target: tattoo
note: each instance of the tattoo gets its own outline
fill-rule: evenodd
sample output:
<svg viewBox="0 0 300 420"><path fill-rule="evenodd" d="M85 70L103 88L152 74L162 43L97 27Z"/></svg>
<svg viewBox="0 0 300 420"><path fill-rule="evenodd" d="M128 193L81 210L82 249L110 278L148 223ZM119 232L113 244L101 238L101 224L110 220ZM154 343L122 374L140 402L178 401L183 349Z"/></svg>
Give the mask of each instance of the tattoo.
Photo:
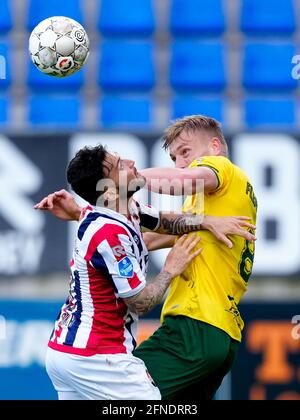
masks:
<svg viewBox="0 0 300 420"><path fill-rule="evenodd" d="M180 235L199 230L201 229L201 224L203 219L202 216L196 215L198 216L192 215L183 215L171 220L169 218L161 216L162 217L161 222L162 227L167 234Z"/></svg>
<svg viewBox="0 0 300 420"><path fill-rule="evenodd" d="M171 274L166 271L162 271L154 280L153 282L148 285L138 294L130 298L126 298L125 301L129 309L133 312L137 313L138 315L142 315L148 312L162 300L165 293L171 282L172 278Z"/></svg>

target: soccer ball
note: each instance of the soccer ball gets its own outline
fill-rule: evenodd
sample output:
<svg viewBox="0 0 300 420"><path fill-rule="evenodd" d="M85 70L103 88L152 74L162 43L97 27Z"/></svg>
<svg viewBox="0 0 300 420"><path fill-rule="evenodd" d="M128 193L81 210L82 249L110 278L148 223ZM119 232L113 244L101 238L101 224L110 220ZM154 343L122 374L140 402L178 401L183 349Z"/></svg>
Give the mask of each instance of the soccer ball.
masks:
<svg viewBox="0 0 300 420"><path fill-rule="evenodd" d="M83 67L89 55L89 40L86 32L80 24L71 18L60 16L56 16L44 20L38 24L32 32L29 41L29 51L32 61L40 71L48 75L58 77L65 77L75 73Z"/></svg>

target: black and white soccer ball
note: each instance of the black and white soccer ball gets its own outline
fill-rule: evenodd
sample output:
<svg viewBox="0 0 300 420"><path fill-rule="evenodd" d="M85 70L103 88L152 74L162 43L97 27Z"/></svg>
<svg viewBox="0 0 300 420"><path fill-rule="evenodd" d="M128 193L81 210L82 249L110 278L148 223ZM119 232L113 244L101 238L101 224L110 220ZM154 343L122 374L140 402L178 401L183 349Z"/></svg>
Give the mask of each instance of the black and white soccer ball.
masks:
<svg viewBox="0 0 300 420"><path fill-rule="evenodd" d="M40 71L48 75L56 77L65 77L75 73L81 69L86 62L89 55L89 38L84 28L77 22L71 18L60 16L56 16L44 20L38 24L32 32L29 41L29 51L32 61Z"/></svg>

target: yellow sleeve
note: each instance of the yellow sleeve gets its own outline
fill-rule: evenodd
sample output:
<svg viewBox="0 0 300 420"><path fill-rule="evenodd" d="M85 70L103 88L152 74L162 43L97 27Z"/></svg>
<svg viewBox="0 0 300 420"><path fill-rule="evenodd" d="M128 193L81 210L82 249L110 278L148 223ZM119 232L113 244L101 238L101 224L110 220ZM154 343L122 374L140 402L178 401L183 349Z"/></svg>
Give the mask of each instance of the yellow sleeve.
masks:
<svg viewBox="0 0 300 420"><path fill-rule="evenodd" d="M190 164L189 168L198 167L207 167L214 171L218 180L218 185L215 191L221 190L223 188L227 185L232 175L233 165L230 160L225 157L221 156L207 156L196 159Z"/></svg>

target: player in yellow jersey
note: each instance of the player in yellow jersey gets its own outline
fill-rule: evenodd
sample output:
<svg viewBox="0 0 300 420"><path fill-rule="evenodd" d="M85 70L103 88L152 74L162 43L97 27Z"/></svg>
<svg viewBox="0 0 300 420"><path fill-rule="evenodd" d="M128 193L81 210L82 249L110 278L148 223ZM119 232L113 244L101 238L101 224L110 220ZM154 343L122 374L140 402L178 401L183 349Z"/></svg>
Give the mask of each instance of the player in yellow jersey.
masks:
<svg viewBox="0 0 300 420"><path fill-rule="evenodd" d="M161 327L135 350L135 356L143 359L164 399L212 399L225 376L231 368L242 336L243 322L238 309L238 304L246 289L252 269L254 254L254 244L238 236L232 236L232 249L219 241L208 231L201 231L203 252L190 265L182 275L174 279L162 310ZM184 180L189 179L193 182L198 179L204 179L204 213L215 216L224 215L244 215L250 217L252 225L256 222L257 201L251 184L245 173L228 159L228 148L219 123L213 119L202 116L190 116L177 121L166 130L164 147L168 150L177 168L154 168L141 171L147 179L150 188L152 179ZM174 245L174 237L149 233L145 237L149 250L168 247ZM186 198L183 211L198 214L197 201L197 193Z"/></svg>
<svg viewBox="0 0 300 420"><path fill-rule="evenodd" d="M203 252L192 263L182 276L174 279L162 311L162 324L154 334L134 351L134 355L144 361L161 392L163 399L212 399L226 374L230 370L240 342L243 325L237 306L247 287L247 283L252 269L254 245L241 236L240 227L230 239L216 231L213 226L207 226L206 222L205 230L201 230ZM191 179L191 196L186 200L183 211L198 214L197 180L203 179L205 192L204 213L213 216L249 216L250 223L243 221L242 225L251 227L255 224L257 203L251 184L246 175L227 158L227 145L218 122L213 119L201 116L192 116L177 121L165 131L165 148L169 150L171 158L176 164L176 168L152 168L140 172L146 177L150 186L151 179L177 180L183 184L186 179ZM37 208L49 210L58 217L68 220L75 202L72 196L65 192L51 194L43 200ZM150 250L171 247L174 243L174 235L163 235L148 233L143 236ZM167 226L167 231L172 231L172 226ZM55 196L58 200L53 207Z"/></svg>

